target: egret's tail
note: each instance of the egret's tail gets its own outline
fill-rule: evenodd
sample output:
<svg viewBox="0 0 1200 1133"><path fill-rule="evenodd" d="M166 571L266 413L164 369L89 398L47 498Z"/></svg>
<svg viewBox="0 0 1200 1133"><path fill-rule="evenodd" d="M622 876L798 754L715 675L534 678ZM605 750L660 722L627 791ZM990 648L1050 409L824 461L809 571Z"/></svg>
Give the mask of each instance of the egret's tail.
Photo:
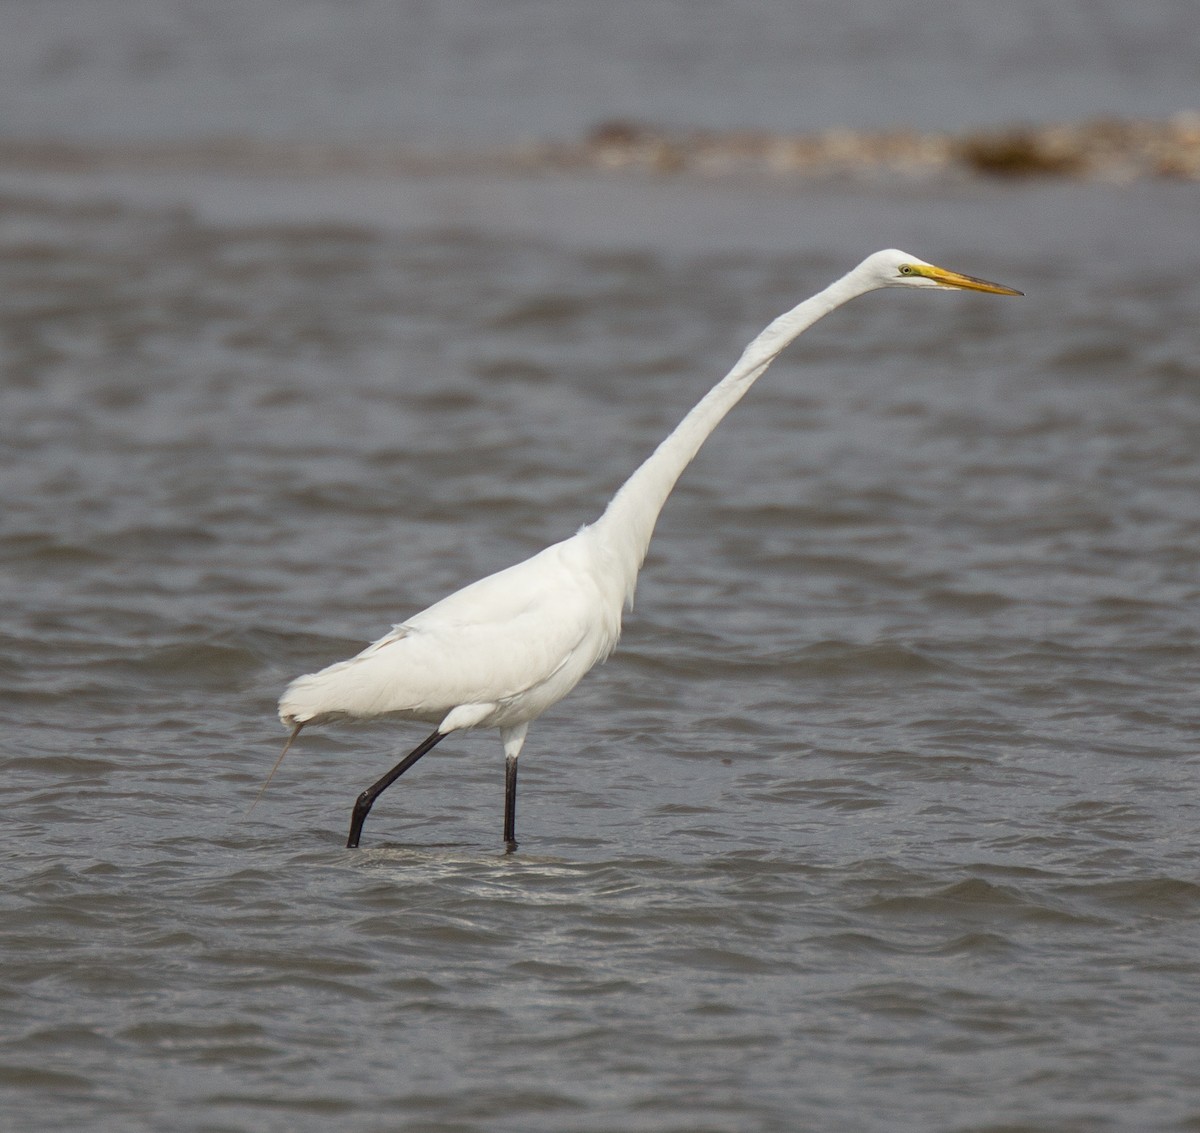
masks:
<svg viewBox="0 0 1200 1133"><path fill-rule="evenodd" d="M280 720L286 725L327 723L345 719L370 717L389 711L388 696L397 681L398 672L390 665L376 663L381 642L377 642L359 655L348 660L336 662L317 672L296 677L285 689L278 706ZM398 638L390 637L382 640L388 642Z"/></svg>
<svg viewBox="0 0 1200 1133"><path fill-rule="evenodd" d="M275 762L271 770L247 812L247 814L251 813L264 793L282 761L298 736L304 725L303 721L295 724L295 725L286 742L281 753Z"/></svg>

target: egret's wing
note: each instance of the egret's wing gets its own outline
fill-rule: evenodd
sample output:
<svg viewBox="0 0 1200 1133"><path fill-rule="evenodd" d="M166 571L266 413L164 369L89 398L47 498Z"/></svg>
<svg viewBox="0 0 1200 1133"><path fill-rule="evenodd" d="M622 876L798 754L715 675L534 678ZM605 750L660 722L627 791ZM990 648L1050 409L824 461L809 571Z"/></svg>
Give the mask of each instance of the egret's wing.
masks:
<svg viewBox="0 0 1200 1133"><path fill-rule="evenodd" d="M421 616L396 629L361 658L364 664L383 666L398 676L403 669L403 680L397 683L397 693L413 702L402 707L427 711L471 703L495 703L507 701L548 680L581 649L586 649L594 627L576 590L563 589L540 592L537 603L520 610L505 610L505 618L472 621Z"/></svg>
<svg viewBox="0 0 1200 1133"><path fill-rule="evenodd" d="M566 688L612 648L619 625L601 605L598 593L587 577L565 563L557 545L532 558L464 588L396 627L354 657L292 682L280 703L280 713L285 722L302 722L344 716L370 716L393 713L436 722L454 707L466 704L503 704L547 683L569 666L573 675Z"/></svg>

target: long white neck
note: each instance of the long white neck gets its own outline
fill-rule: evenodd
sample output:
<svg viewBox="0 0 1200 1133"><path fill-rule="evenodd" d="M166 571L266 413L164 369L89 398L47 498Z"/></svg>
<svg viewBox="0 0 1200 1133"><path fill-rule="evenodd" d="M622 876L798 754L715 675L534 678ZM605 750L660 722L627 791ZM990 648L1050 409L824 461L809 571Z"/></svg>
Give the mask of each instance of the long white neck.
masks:
<svg viewBox="0 0 1200 1133"><path fill-rule="evenodd" d="M602 516L588 529L603 540L617 560L625 580L626 599L631 602L637 575L646 554L659 515L677 480L714 429L788 344L823 316L874 285L865 285L857 269L773 321L748 345L735 365L684 418L615 494Z"/></svg>

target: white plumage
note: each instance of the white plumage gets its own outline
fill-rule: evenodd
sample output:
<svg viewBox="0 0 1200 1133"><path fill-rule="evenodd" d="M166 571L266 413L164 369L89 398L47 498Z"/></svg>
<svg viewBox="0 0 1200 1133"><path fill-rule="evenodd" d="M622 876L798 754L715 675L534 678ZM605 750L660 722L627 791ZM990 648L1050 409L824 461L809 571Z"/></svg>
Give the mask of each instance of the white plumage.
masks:
<svg viewBox="0 0 1200 1133"><path fill-rule="evenodd" d="M444 726L443 732L483 726L505 727L531 720L567 693L584 674L613 650L620 632L623 594L612 583L612 576L596 568L610 558L602 549L601 534L593 527L524 561L463 588L402 623L354 657L293 681L280 701L280 717L288 724L322 723L340 718L390 715Z"/></svg>
<svg viewBox="0 0 1200 1133"><path fill-rule="evenodd" d="M391 716L434 724L436 730L398 765L359 796L353 813L348 846L357 846L363 822L378 795L449 732L484 727L499 728L506 756L505 842L515 848L516 766L529 723L566 695L593 666L611 653L620 635L623 608L630 602L657 518L676 481L710 433L788 343L825 314L858 295L886 286L967 289L1003 294L1021 294L1009 288L950 272L893 249L873 254L843 278L773 321L745 350L733 369L705 396L618 491L598 521L524 561L467 586L403 622L354 657L292 681L280 700L279 715L293 731L276 764L276 769L303 726L345 719Z"/></svg>

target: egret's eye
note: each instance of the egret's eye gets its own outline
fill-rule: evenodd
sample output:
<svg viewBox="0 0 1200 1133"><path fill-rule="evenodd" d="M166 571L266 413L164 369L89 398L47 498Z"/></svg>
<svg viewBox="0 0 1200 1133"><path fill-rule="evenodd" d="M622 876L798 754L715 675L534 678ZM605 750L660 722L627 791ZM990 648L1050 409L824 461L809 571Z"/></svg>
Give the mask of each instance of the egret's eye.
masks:
<svg viewBox="0 0 1200 1133"><path fill-rule="evenodd" d="M898 270L900 275L910 276L915 274L915 268L909 264L901 264Z"/></svg>

